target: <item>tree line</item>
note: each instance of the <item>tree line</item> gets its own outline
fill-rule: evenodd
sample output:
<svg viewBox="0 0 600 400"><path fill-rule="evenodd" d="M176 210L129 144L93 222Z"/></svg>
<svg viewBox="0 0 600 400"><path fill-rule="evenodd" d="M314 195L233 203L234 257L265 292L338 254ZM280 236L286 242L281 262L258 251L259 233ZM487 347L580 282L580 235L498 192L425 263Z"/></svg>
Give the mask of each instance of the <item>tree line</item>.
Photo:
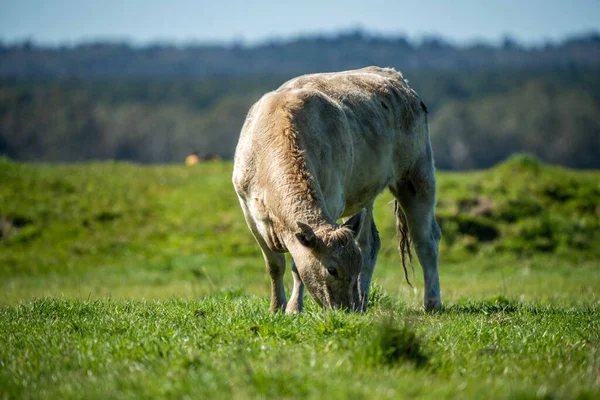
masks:
<svg viewBox="0 0 600 400"><path fill-rule="evenodd" d="M403 72L430 110L430 130L438 167L444 169L468 169L488 167L516 152L531 152L545 161L580 168L600 168L600 38L595 34L537 48L527 48L508 40L497 46L487 45L456 47L437 39L415 44L399 38L373 38L359 32L331 38L306 38L254 47L232 46L200 46L189 49L165 46L155 50L112 44L81 45L70 48L42 48L32 44L0 45L0 154L22 161L64 162L113 159L149 163L182 162L186 155L193 152L231 158L247 110L260 96L296 74L321 70L339 70L375 64L395 67ZM203 67L195 71L186 63L188 59ZM224 68L207 69L211 62ZM167 49L171 57L168 62L163 57Z"/></svg>

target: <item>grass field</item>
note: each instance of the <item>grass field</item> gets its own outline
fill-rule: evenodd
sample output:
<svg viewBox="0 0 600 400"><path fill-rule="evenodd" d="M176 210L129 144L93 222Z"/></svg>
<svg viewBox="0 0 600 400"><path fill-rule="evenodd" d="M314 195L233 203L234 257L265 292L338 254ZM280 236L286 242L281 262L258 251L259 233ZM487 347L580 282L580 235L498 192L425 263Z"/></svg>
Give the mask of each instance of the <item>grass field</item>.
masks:
<svg viewBox="0 0 600 400"><path fill-rule="evenodd" d="M77 165L18 164L0 158L0 398L414 398L600 398L600 172L578 172L546 166L531 158L520 155L492 169L475 173L438 173L439 203L437 213L442 229L440 277L445 308L440 313L426 314L421 310L422 288L419 265L415 266L415 291L405 284L399 261L389 193L381 196L376 207L376 218L383 244L377 268L372 308L364 315L322 311L308 298L304 315L292 316L268 313L269 283L260 252L246 227L230 183L231 163L211 162L188 168L181 166L143 166L121 163L93 163Z"/></svg>

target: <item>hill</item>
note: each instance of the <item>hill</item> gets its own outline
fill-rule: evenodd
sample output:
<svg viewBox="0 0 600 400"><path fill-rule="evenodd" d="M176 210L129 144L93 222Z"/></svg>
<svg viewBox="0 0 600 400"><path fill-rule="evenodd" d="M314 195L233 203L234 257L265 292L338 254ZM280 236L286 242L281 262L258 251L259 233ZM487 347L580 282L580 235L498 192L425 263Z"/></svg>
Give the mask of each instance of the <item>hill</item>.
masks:
<svg viewBox="0 0 600 400"><path fill-rule="evenodd" d="M168 166L145 167L127 163L97 163L78 165L17 164L4 159L0 163L0 219L2 226L0 241L0 275L5 295L10 297L25 289L30 276L75 276L103 271L108 274L99 280L110 279L112 272L125 268L132 278L156 274L177 280L189 274L197 274L206 290L234 271L222 271L224 257L236 258L227 266L258 284L263 278L259 251L247 229L230 182L231 163L214 161L192 167ZM546 255L578 263L596 260L600 257L600 249L595 245L600 239L600 181L598 172L577 172L544 165L527 156L518 156L490 170L467 174L439 173L439 200L437 214L443 233L440 257L445 263L504 258L535 258ZM375 216L383 243L380 259L384 264L397 265L397 246L389 192L377 200ZM259 266L253 270L239 270L249 259Z"/></svg>

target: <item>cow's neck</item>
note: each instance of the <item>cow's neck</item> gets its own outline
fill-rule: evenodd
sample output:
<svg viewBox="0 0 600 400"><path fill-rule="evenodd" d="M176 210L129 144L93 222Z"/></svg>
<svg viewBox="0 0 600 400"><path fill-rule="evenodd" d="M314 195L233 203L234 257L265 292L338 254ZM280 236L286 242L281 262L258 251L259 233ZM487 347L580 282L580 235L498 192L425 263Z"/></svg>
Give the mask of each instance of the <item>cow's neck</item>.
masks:
<svg viewBox="0 0 600 400"><path fill-rule="evenodd" d="M320 191L312 181L300 182L292 176L284 172L275 185L269 185L272 189L269 190L266 197L269 204L269 208L274 211L274 216L280 223L281 227L289 231L295 231L297 228L297 221L303 222L309 225L315 230L324 230L328 228L332 228L336 225L327 212Z"/></svg>
<svg viewBox="0 0 600 400"><path fill-rule="evenodd" d="M320 231L335 229L336 225L334 220L328 214L320 187L314 178L305 161L304 152L297 146L293 145L287 148L286 153L274 158L275 168L270 168L270 181L267 185L267 198L269 208L275 212L274 217L278 220L280 227L288 232L294 232L297 228L298 221L308 224L316 231Z"/></svg>

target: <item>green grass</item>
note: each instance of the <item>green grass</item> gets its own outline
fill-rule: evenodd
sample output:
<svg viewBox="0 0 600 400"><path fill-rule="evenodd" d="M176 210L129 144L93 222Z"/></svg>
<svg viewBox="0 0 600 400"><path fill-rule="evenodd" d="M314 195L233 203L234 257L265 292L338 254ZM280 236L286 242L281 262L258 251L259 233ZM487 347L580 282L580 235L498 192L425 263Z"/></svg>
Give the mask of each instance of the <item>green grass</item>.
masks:
<svg viewBox="0 0 600 400"><path fill-rule="evenodd" d="M364 315L322 311L307 297L307 311L299 317L268 313L268 280L261 256L243 220L230 183L231 163L212 162L190 168L179 166L143 166L119 163L64 165L18 164L0 158L0 398L402 398L598 398L600 394L600 249L600 172L578 172L546 166L526 156L518 156L490 170L466 173L438 173L439 203L437 212L444 234L441 249L440 279L445 306L442 312L427 315L421 309L423 280L416 265L415 291L405 284L398 258L389 193L381 196L376 205L376 218L383 244L375 276L372 308Z"/></svg>
<svg viewBox="0 0 600 400"><path fill-rule="evenodd" d="M69 397L197 397L241 398L250 397L322 397L326 394L334 398L461 397L535 397L541 393L554 397L598 396L598 335L600 328L595 304L567 307L515 302L504 298L455 304L438 314L428 315L385 297L366 315L321 312L312 307L304 315L293 317L269 314L266 299L236 293L224 292L204 299L194 300L138 301L45 299L30 301L2 310L0 319L3 329L1 334L2 390L16 397L62 398Z"/></svg>

